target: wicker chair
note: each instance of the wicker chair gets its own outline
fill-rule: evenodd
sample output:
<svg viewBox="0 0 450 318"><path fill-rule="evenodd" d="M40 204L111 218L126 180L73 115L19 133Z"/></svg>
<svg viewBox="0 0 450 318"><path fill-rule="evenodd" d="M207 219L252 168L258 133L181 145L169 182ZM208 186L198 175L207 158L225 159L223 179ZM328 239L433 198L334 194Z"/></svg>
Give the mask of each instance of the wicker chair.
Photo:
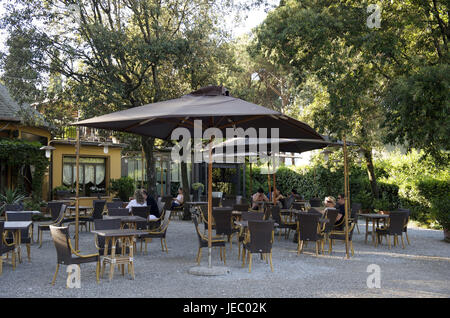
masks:
<svg viewBox="0 0 450 318"><path fill-rule="evenodd" d="M345 236L345 230L332 230L329 234L328 236L329 240L329 254L331 254L334 241L337 240L344 241L344 243L346 239ZM351 250L352 256L354 255L354 251L352 241L353 232L355 227L356 227L356 223L352 222L350 225L349 232L349 242Z"/></svg>
<svg viewBox="0 0 450 318"><path fill-rule="evenodd" d="M7 211L6 214L6 220L9 221L32 221L33 212L22 212L18 211L19 213L11 211ZM31 263L31 255L30 255L32 239L32 232L33 231L28 228L24 230L21 230L21 243L26 244L28 261L29 260ZM12 235L8 237L7 236L6 240L8 244L12 244L14 241Z"/></svg>
<svg viewBox="0 0 450 318"><path fill-rule="evenodd" d="M255 220L263 220L265 215L261 212L246 211L242 211L241 219L244 221ZM241 250L241 244L245 239L245 233L244 228L241 228L239 233L238 242L238 259L240 258Z"/></svg>
<svg viewBox="0 0 450 318"><path fill-rule="evenodd" d="M95 220L94 221L94 229L97 230L107 230L120 229L121 227L121 220L119 219L97 219ZM105 238L96 234L95 237L95 244L100 256L104 255L105 249ZM122 252L120 247L117 243L116 248L116 253L119 254ZM108 246L108 249L107 254L109 255L111 254L112 246Z"/></svg>
<svg viewBox="0 0 450 318"><path fill-rule="evenodd" d="M321 230L321 234L325 235L324 236L324 240L327 241L329 240L329 235L333 229L339 212L337 209L333 208L328 208L326 209L325 210L324 217L328 219L328 222L324 224L322 229Z"/></svg>
<svg viewBox="0 0 450 318"><path fill-rule="evenodd" d="M125 208L111 208L109 209L108 210L108 215L111 216L127 216L131 213L129 213L129 209ZM95 221L94 222L95 224Z"/></svg>
<svg viewBox="0 0 450 318"><path fill-rule="evenodd" d="M141 217L145 219L147 221L144 221L136 222L136 229L141 230L147 230L148 228L149 223L148 220L150 213L150 207L146 206L141 206L143 207L132 207L131 213L132 215Z"/></svg>
<svg viewBox="0 0 450 318"><path fill-rule="evenodd" d="M96 272L97 283L99 282L100 266L100 257L98 253L94 254L85 255L81 255L76 251L73 248L71 244L68 231L68 227L58 227L51 225L49 225L52 238L54 242L57 253L57 265L55 273L51 284L54 285L59 269L59 265L64 265L81 264L95 262L97 263Z"/></svg>
<svg viewBox="0 0 450 318"><path fill-rule="evenodd" d="M221 201L221 206L224 207L232 207L237 203L236 198L226 198Z"/></svg>
<svg viewBox="0 0 450 318"><path fill-rule="evenodd" d="M375 230L377 235L376 246L382 242L381 237L383 236L387 237L389 249L391 248L390 236L394 236L394 245L395 247L398 240L398 235L400 235L402 242L402 247L405 248L403 237L403 232L408 215L408 213L403 211L393 211L389 213L388 225L385 227L380 227Z"/></svg>
<svg viewBox="0 0 450 318"><path fill-rule="evenodd" d="M23 207L19 204L5 204L4 209L4 211L23 211Z"/></svg>
<svg viewBox="0 0 450 318"><path fill-rule="evenodd" d="M273 272L272 255L272 248L274 233L274 220L248 220L248 227L247 236L244 242L243 247L243 261L242 266L245 266L246 251L248 252L247 256L249 267L249 272L251 272L252 258L252 253L259 253L266 256L270 262L271 271Z"/></svg>
<svg viewBox="0 0 450 318"><path fill-rule="evenodd" d="M234 204L233 207L233 211L239 211L244 212L249 211L249 204Z"/></svg>
<svg viewBox="0 0 450 318"><path fill-rule="evenodd" d="M198 228L198 218L197 214L193 214L193 217L192 217L199 242L199 246L197 255L196 260L199 266L200 264L202 253L202 248L207 247L208 247L208 239L204 234L200 233L199 229ZM226 264L226 243L224 238L220 236L219 237L215 236L216 237L212 237L211 244L212 247L220 247L220 255L221 259L223 259L225 266Z"/></svg>
<svg viewBox="0 0 450 318"><path fill-rule="evenodd" d="M405 222L404 228L403 229L403 233L405 234L408 245L410 245L410 241L408 236L407 229L411 212L410 211L409 209L399 208L398 211L405 212L407 216Z"/></svg>
<svg viewBox="0 0 450 318"><path fill-rule="evenodd" d="M299 255L303 250L304 242L308 242L311 241L316 242L316 256L319 252L320 243L322 243L322 250L323 248L323 241L324 235L320 233L320 229L319 222L320 215L313 213L305 212L307 213L299 213L297 216L297 231L298 239L297 254Z"/></svg>
<svg viewBox="0 0 450 318"><path fill-rule="evenodd" d="M171 211L169 210L164 214L164 218L160 225L157 229L152 229L147 231L148 233L140 236L139 238L141 241L141 254L142 252L142 242L145 241L145 253L147 253L147 245L151 240L153 238L160 238L161 240L161 245L162 251L166 251L167 254L169 252L168 251L166 239L166 235L168 227L170 222L171 216Z"/></svg>
<svg viewBox="0 0 450 318"><path fill-rule="evenodd" d="M358 215L356 214L360 213L360 212L362 208L362 204L360 203L352 203L351 206L351 214L349 220L349 221L354 222L358 232L358 235L360 232L357 221L358 219Z"/></svg>
<svg viewBox="0 0 450 318"><path fill-rule="evenodd" d="M310 206L311 207L321 207L322 203L322 201L318 198L312 198L309 200Z"/></svg>
<svg viewBox="0 0 450 318"><path fill-rule="evenodd" d="M108 211L113 208L123 208L123 201L113 201L111 202L106 202L106 206Z"/></svg>
<svg viewBox="0 0 450 318"><path fill-rule="evenodd" d="M7 243L5 238L4 237L4 222L0 220L0 275L2 275L3 263L3 255L6 254L8 255L11 251L12 257L12 262L13 270L15 270L16 262L15 248L15 244L9 244Z"/></svg>
<svg viewBox="0 0 450 318"><path fill-rule="evenodd" d="M214 207L212 213L213 217L215 221L215 229L216 235L226 235L230 244L230 250L232 247L232 237L234 233L239 233L239 228L235 227L233 223L232 212L232 207Z"/></svg>
<svg viewBox="0 0 450 318"><path fill-rule="evenodd" d="M275 226L279 229L279 239L281 235L281 229L285 229L285 234L286 238L289 238L290 232L291 230L295 231L297 228L297 223L295 222L284 222L281 217L280 210L279 206L273 206L268 208L271 212L272 219L279 225Z"/></svg>
<svg viewBox="0 0 450 318"><path fill-rule="evenodd" d="M66 205L59 202L51 205L52 201L48 203L48 209L49 207L51 213L52 221L47 223L42 223L38 225L38 234L40 244L39 247L40 249L42 245L42 240L43 232L46 231L50 231L50 225L56 226L60 226L64 218L65 211L66 209ZM59 206L59 211L58 209Z"/></svg>
<svg viewBox="0 0 450 318"><path fill-rule="evenodd" d="M80 217L80 221L88 223L89 227L89 231L90 231L91 225L96 219L102 219L104 210L106 204L106 200L93 200L93 210L90 216L84 217Z"/></svg>

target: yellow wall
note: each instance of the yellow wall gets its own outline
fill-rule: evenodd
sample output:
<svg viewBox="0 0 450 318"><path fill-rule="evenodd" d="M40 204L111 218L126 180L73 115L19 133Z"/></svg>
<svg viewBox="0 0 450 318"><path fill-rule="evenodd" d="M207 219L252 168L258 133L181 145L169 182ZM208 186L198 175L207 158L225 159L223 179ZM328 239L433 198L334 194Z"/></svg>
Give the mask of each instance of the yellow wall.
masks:
<svg viewBox="0 0 450 318"><path fill-rule="evenodd" d="M95 146L86 146L82 145L80 148L80 156L97 157L106 158L106 185L108 188L110 179L117 179L121 177L121 148L109 147L108 153L104 155L103 147ZM52 187L54 188L62 185L63 160L63 156L68 155L75 156L75 145L70 145L51 143L52 146L56 148L52 153L52 164L53 168L52 170L53 176L52 178L53 182Z"/></svg>

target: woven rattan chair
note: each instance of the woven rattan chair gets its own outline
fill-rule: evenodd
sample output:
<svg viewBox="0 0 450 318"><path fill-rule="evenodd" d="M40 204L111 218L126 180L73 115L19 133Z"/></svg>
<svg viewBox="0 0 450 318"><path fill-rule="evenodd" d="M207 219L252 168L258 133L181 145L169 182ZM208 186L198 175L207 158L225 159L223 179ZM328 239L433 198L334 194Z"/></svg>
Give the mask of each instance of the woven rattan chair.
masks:
<svg viewBox="0 0 450 318"><path fill-rule="evenodd" d="M358 220L358 216L357 214L361 212L362 206L362 204L360 203L356 203L356 202L351 204L351 214L349 220L350 222L354 222L358 232L358 235L360 232L357 220Z"/></svg>
<svg viewBox="0 0 450 318"><path fill-rule="evenodd" d="M405 224L402 232L404 233L407 241L408 245L410 245L410 242L407 231L409 220L411 212L409 209L399 208L398 211L405 212L407 216L405 220Z"/></svg>
<svg viewBox="0 0 450 318"><path fill-rule="evenodd" d="M24 212L16 211L18 212L9 211L7 212L6 213L6 220L9 221L32 221L33 212ZM23 230L21 230L21 243L26 245L27 251L27 256L29 261L31 261L31 254L32 232L28 227L27 229ZM8 237L7 236L6 240L8 244L12 244L14 240L12 236L12 235Z"/></svg>
<svg viewBox="0 0 450 318"><path fill-rule="evenodd" d="M4 211L23 211L23 207L19 204L5 204L4 209Z"/></svg>
<svg viewBox="0 0 450 318"><path fill-rule="evenodd" d="M158 228L149 230L147 231L148 233L141 236L139 238L141 241L141 254L142 252L142 242L145 241L145 253L147 253L147 245L151 240L153 238L160 238L162 251L166 251L167 254L169 252L168 251L166 239L166 235L168 227L170 222L171 216L171 212L170 210L165 213L164 218Z"/></svg>
<svg viewBox="0 0 450 318"><path fill-rule="evenodd" d="M226 235L230 244L230 250L232 247L232 237L234 233L239 233L239 228L235 227L233 223L232 212L232 207L214 207L212 213L213 217L215 221L215 227L216 235Z"/></svg>
<svg viewBox="0 0 450 318"><path fill-rule="evenodd" d="M39 243L40 243L39 248L41 248L42 244L42 239L44 230L45 231L50 231L50 225L56 226L60 226L64 218L65 211L67 206L59 202L51 205L49 201L48 206L50 210L52 221L44 223L42 223L38 225L38 229ZM59 211L58 209L59 206Z"/></svg>
<svg viewBox="0 0 450 318"><path fill-rule="evenodd" d="M310 207L321 207L322 203L322 201L318 198L311 198L309 201Z"/></svg>
<svg viewBox="0 0 450 318"><path fill-rule="evenodd" d="M86 217L80 217L80 221L88 223L89 227L89 231L90 231L91 225L96 219L102 219L104 210L106 204L106 200L93 200L93 209L91 215L90 215Z"/></svg>
<svg viewBox="0 0 450 318"><path fill-rule="evenodd" d="M235 197L233 198L226 198L221 201L222 208L223 207L233 207L237 202Z"/></svg>
<svg viewBox="0 0 450 318"><path fill-rule="evenodd" d="M150 207L146 206L141 206L143 207L132 207L131 215L142 217L147 221L137 222L136 223L136 229L141 230L147 230L148 228L148 220L150 213Z"/></svg>
<svg viewBox="0 0 450 318"><path fill-rule="evenodd" d="M295 231L297 228L297 223L295 222L284 222L281 217L280 210L279 206L273 206L268 208L271 212L271 216L274 221L279 225L275 226L277 227L279 231L278 233L280 239L281 233L281 229L285 229L285 237L288 238L291 230Z"/></svg>
<svg viewBox="0 0 450 318"><path fill-rule="evenodd" d="M109 209L108 210L108 215L111 216L130 216L129 209L125 208L111 208Z"/></svg>
<svg viewBox="0 0 450 318"><path fill-rule="evenodd" d="M12 255L12 262L13 270L15 270L16 262L15 245L14 243L10 244L7 243L5 238L4 235L4 222L0 220L0 275L2 275L3 265L3 255L6 254L8 255L10 252Z"/></svg>
<svg viewBox="0 0 450 318"><path fill-rule="evenodd" d="M192 218L198 238L199 242L199 246L197 255L196 260L199 266L200 264L202 253L202 248L207 247L208 247L208 238L198 230L198 218L197 214L193 214ZM225 266L226 264L226 244L225 239L221 236L214 236L216 237L212 237L211 244L212 247L219 247L220 249L220 255L221 259L223 259Z"/></svg>
<svg viewBox="0 0 450 318"><path fill-rule="evenodd" d="M323 240L324 236L320 233L321 231L319 224L320 215L315 213L311 213L301 213L297 215L297 229L298 241L297 252L298 256L303 251L304 243L311 241L316 242L316 256L319 252L320 243L322 243L322 250L323 248Z"/></svg>
<svg viewBox="0 0 450 318"><path fill-rule="evenodd" d="M123 201L113 201L111 202L106 202L106 207L108 211L113 208L123 208Z"/></svg>
<svg viewBox="0 0 450 318"><path fill-rule="evenodd" d="M264 218L264 213L260 212L248 211L242 211L241 219L244 221L255 220L263 220ZM241 228L239 233L238 244L238 259L240 258L241 250L241 244L245 239L246 234L245 233L244 228Z"/></svg>
<svg viewBox="0 0 450 318"><path fill-rule="evenodd" d="M252 260L252 254L258 253L267 258L270 262L271 271L273 272L272 255L272 248L274 233L274 220L248 220L248 229L246 238L243 245L243 261L242 266L246 265L245 264L246 252L248 253L247 256L249 267L249 272L251 272Z"/></svg>
<svg viewBox="0 0 450 318"><path fill-rule="evenodd" d="M333 208L327 208L324 213L324 217L329 220L328 221L328 222L324 224L321 230L321 234L325 235L324 236L324 240L327 241L329 240L328 236L333 229L339 212L337 209Z"/></svg>
<svg viewBox="0 0 450 318"><path fill-rule="evenodd" d="M59 265L70 265L74 264L78 265L86 263L97 262L96 273L97 283L99 282L100 264L100 257L98 253L94 254L84 255L79 254L78 252L74 250L71 244L68 231L68 227L57 227L50 224L50 230L52 238L54 242L57 254L57 265L55 273L51 284L54 285L59 269Z"/></svg>
<svg viewBox="0 0 450 318"><path fill-rule="evenodd" d="M376 246L382 242L382 236L387 237L389 249L391 248L391 244L390 237L394 235L394 245L395 247L398 240L398 236L400 236L402 241L402 247L405 248L403 237L403 232L406 221L408 216L407 212L401 211L394 211L390 212L387 226L385 227L376 228L376 236L377 234Z"/></svg>
<svg viewBox="0 0 450 318"><path fill-rule="evenodd" d="M249 211L249 206L250 208L249 204L234 204L233 207L233 211L237 211L244 212Z"/></svg>
<svg viewBox="0 0 450 318"><path fill-rule="evenodd" d="M344 241L344 243L346 239L345 236L345 230L332 230L329 234L328 236L329 240L329 254L331 254L334 241L337 240ZM352 256L354 255L354 251L352 241L353 232L355 227L356 227L356 223L352 222L349 226L349 245L351 249Z"/></svg>

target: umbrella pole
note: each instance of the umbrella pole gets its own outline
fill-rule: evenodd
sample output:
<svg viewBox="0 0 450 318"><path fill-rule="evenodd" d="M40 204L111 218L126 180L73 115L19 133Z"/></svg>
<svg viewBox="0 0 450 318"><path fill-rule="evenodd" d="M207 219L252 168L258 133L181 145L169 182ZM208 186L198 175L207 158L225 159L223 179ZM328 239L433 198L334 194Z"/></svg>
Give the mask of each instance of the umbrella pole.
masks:
<svg viewBox="0 0 450 318"><path fill-rule="evenodd" d="M268 174L267 172L268 180L268 185L269 199L273 198L272 197L271 192L271 187L270 178L269 169L270 171L269 163L267 164L268 166L268 172L267 170Z"/></svg>
<svg viewBox="0 0 450 318"><path fill-rule="evenodd" d="M348 164L347 149L346 138L344 134L343 139L344 164L345 192L345 234L346 256L347 260L349 257L349 230L348 225L349 203L349 190L348 169Z"/></svg>
<svg viewBox="0 0 450 318"><path fill-rule="evenodd" d="M142 149L141 153L142 151L141 155L142 157L141 161L142 159L141 170L141 188L144 189L144 167L145 169L144 160L144 149L142 146L141 151Z"/></svg>
<svg viewBox="0 0 450 318"><path fill-rule="evenodd" d="M249 176L250 177L249 181L250 185L249 183L250 187L250 196L254 195L253 194L252 181L252 163L250 163L250 167Z"/></svg>
<svg viewBox="0 0 450 318"><path fill-rule="evenodd" d="M210 138L209 149L209 153L208 174L208 265L210 269L212 266L212 261L211 257L212 253L212 137Z"/></svg>
<svg viewBox="0 0 450 318"><path fill-rule="evenodd" d="M273 193L274 191L273 199L273 203L276 204L276 177L274 172L273 174Z"/></svg>
<svg viewBox="0 0 450 318"><path fill-rule="evenodd" d="M76 154L76 202L75 223L75 250L79 251L79 163L80 141L80 129L81 128L77 127L77 133Z"/></svg>

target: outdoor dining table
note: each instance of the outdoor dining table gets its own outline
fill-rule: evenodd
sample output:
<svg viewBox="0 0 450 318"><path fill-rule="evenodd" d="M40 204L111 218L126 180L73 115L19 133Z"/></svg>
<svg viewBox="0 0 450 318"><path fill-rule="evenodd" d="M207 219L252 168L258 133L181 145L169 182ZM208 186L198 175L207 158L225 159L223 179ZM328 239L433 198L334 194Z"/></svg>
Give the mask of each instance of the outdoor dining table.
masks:
<svg viewBox="0 0 450 318"><path fill-rule="evenodd" d="M366 222L366 223L365 244L366 242L367 244L369 232L371 234L372 238L372 242L375 246L376 244L376 226L379 226L379 222L380 220L384 220L384 221L389 218L389 215L383 214L371 213L359 214L358 212L357 216L360 217L365 218ZM370 219L371 221L372 219L372 231L368 231L368 227Z"/></svg>
<svg viewBox="0 0 450 318"><path fill-rule="evenodd" d="M128 265L128 273L131 275L132 279L135 279L134 263L134 248L135 236L147 234L147 232L143 230L127 229L116 229L112 230L95 230L91 232L105 238L104 254L102 270L102 278L105 268L105 263L109 263L110 267L109 280L111 281L113 278L115 265ZM120 239L121 245L122 255L116 255L116 244ZM110 242L111 244L111 253L112 254L108 255L108 248ZM125 255L128 247L129 255ZM122 273L124 276L124 271L122 266Z"/></svg>
<svg viewBox="0 0 450 318"><path fill-rule="evenodd" d="M144 217L129 215L131 216L109 216L105 215L104 214L103 219L120 219L123 227L124 224L129 224L130 228L132 229L136 229L137 227L137 222L147 222L147 219L143 218Z"/></svg>
<svg viewBox="0 0 450 318"><path fill-rule="evenodd" d="M32 226L32 221L7 221L5 222L4 223L4 230L8 230L13 232L13 241L15 245L15 248L14 253L18 254L19 263L22 263L21 254L21 230L25 230Z"/></svg>

